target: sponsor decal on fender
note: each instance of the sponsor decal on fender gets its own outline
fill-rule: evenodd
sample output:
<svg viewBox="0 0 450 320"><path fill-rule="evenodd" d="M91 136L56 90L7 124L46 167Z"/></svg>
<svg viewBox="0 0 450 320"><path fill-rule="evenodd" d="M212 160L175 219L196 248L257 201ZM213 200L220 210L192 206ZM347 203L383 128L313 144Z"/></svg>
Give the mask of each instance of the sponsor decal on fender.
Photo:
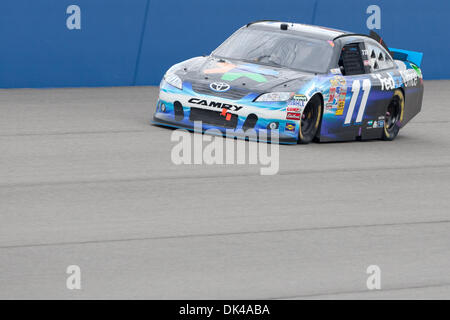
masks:
<svg viewBox="0 0 450 320"><path fill-rule="evenodd" d="M329 98L327 102L329 104L331 104L333 102L336 91L336 87L334 86L332 86L329 90Z"/></svg>
<svg viewBox="0 0 450 320"><path fill-rule="evenodd" d="M327 109L337 108L335 115L342 115L344 110L346 94L347 92L346 81L343 76L336 76L329 80L331 85L329 92L328 99L325 105Z"/></svg>
<svg viewBox="0 0 450 320"><path fill-rule="evenodd" d="M339 97L337 109L335 115L343 115L345 104L346 95L347 91L347 87L345 86L344 86L340 88L340 90Z"/></svg>
<svg viewBox="0 0 450 320"><path fill-rule="evenodd" d="M339 68L332 68L334 69L330 69L330 73L337 75L342 75L341 69Z"/></svg>
<svg viewBox="0 0 450 320"><path fill-rule="evenodd" d="M295 132L295 127L296 127L295 123L291 123L290 122L286 123L285 127L285 131L290 132Z"/></svg>
<svg viewBox="0 0 450 320"><path fill-rule="evenodd" d="M367 122L367 126L366 129L379 128L383 128L384 126L384 116L382 120L370 120Z"/></svg>
<svg viewBox="0 0 450 320"><path fill-rule="evenodd" d="M345 104L345 100L343 101L339 101L337 109L335 113L335 115L343 115Z"/></svg>
<svg viewBox="0 0 450 320"><path fill-rule="evenodd" d="M409 69L407 70L401 70L400 73L401 76L405 87L417 86L419 77L417 73L414 69Z"/></svg>
<svg viewBox="0 0 450 320"><path fill-rule="evenodd" d="M344 77L342 76L336 76L331 79L330 78L330 82L332 87L336 87L340 85L344 86L346 83L346 81Z"/></svg>
<svg viewBox="0 0 450 320"><path fill-rule="evenodd" d="M290 101L288 103L288 107L303 107L305 106L307 101L307 97L306 96L302 94L297 94L299 95L294 95Z"/></svg>
<svg viewBox="0 0 450 320"><path fill-rule="evenodd" d="M294 95L293 98L294 100L298 100L306 102L307 101L307 97L305 95L301 94L296 94L298 95Z"/></svg>
<svg viewBox="0 0 450 320"><path fill-rule="evenodd" d="M375 74L375 77L380 81L381 85L381 90L392 90L396 88L395 80L394 79L391 74L387 73L386 73L385 77L384 77L379 74Z"/></svg>
<svg viewBox="0 0 450 320"><path fill-rule="evenodd" d="M300 120L301 114L301 113L288 112L286 116L286 119L289 120Z"/></svg>

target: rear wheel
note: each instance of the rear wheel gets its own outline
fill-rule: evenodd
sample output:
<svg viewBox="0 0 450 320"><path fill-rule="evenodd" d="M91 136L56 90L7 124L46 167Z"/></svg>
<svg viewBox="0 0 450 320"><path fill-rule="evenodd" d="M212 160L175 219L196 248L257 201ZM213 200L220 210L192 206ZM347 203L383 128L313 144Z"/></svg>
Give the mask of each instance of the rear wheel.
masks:
<svg viewBox="0 0 450 320"><path fill-rule="evenodd" d="M303 110L300 122L299 135L298 142L301 144L306 144L312 141L316 135L319 128L321 116L322 116L322 102L319 95L314 95Z"/></svg>
<svg viewBox="0 0 450 320"><path fill-rule="evenodd" d="M397 89L394 93L394 96L388 106L387 111L385 117L383 135L382 139L384 140L391 141L395 139L399 132L401 123L403 119L404 107L404 96L401 90Z"/></svg>

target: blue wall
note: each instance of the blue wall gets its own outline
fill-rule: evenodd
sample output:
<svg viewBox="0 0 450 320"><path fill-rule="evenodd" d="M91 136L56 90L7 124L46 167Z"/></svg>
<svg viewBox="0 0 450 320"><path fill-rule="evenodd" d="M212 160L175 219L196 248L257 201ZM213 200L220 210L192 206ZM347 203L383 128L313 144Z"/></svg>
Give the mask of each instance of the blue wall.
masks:
<svg viewBox="0 0 450 320"><path fill-rule="evenodd" d="M369 16L366 12L367 6L375 4L381 7L381 30L377 30L389 46L424 52L423 71L426 79L437 79L450 78L450 64L444 62L450 54L450 43L445 36L450 30L450 0L425 1L413 0L248 0L228 0L224 2L199 0L1 0L0 5L0 35L1 39L0 60L0 88L23 87L100 86L129 85L153 85L158 84L165 70L175 63L194 56L208 54L236 29L250 21L261 19L274 19L328 26L361 33L369 33L365 22ZM68 30L66 20L70 15L65 12L69 5L78 5L81 9L81 29Z"/></svg>

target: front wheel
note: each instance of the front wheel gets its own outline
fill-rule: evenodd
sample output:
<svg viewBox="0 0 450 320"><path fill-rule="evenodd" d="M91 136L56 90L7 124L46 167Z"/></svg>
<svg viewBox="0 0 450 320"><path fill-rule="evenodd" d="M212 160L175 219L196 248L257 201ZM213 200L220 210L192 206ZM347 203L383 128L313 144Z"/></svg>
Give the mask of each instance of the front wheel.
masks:
<svg viewBox="0 0 450 320"><path fill-rule="evenodd" d="M322 111L322 102L319 95L315 95L307 104L302 113L300 124L299 132L298 143L302 144L306 144L312 141L316 135L319 128Z"/></svg>
<svg viewBox="0 0 450 320"><path fill-rule="evenodd" d="M384 140L391 141L395 139L399 132L401 123L403 119L404 107L404 96L401 90L397 89L394 93L394 96L388 106L387 111L385 117L383 134L382 139Z"/></svg>

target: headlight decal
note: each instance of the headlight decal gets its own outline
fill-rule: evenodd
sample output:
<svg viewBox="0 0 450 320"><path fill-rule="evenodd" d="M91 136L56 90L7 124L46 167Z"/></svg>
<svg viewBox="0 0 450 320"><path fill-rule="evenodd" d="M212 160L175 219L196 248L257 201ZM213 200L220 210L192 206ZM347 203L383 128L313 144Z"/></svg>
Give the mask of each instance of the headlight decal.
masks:
<svg viewBox="0 0 450 320"><path fill-rule="evenodd" d="M286 101L290 99L293 95L293 93L291 92L268 92L270 93L265 93L261 95L255 99L255 102L267 102L282 101Z"/></svg>
<svg viewBox="0 0 450 320"><path fill-rule="evenodd" d="M182 90L183 87L181 78L175 74L172 73L168 74L166 73L165 77L164 75L164 80L171 85L181 90Z"/></svg>

